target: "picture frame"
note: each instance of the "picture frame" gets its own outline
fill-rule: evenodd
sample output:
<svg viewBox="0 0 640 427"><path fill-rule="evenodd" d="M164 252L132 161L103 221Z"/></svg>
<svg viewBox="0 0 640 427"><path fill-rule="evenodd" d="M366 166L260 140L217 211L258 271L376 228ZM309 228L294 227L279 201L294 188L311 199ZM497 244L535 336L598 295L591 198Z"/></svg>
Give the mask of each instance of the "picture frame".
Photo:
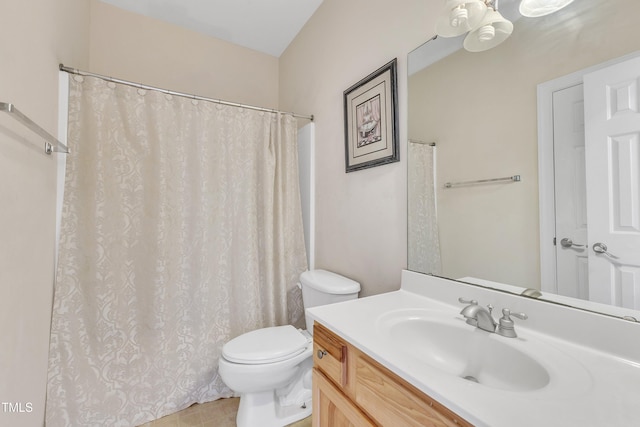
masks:
<svg viewBox="0 0 640 427"><path fill-rule="evenodd" d="M346 173L391 163L399 161L399 134L397 108L397 58L394 59L344 91L345 139L345 161Z"/></svg>

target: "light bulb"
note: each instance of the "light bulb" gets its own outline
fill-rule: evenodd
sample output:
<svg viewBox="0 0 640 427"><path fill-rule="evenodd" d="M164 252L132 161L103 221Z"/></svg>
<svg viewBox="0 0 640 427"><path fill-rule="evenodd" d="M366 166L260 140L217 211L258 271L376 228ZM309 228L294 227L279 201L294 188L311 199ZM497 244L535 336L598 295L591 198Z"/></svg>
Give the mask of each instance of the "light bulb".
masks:
<svg viewBox="0 0 640 427"><path fill-rule="evenodd" d="M470 52L481 52L493 48L501 43L509 37L513 30L513 24L507 20L497 11L490 9L485 15L477 28L469 33L465 38L463 42L463 47Z"/></svg>
<svg viewBox="0 0 640 427"><path fill-rule="evenodd" d="M464 5L459 5L451 11L450 18L450 25L455 28L465 25L468 19L468 12Z"/></svg>
<svg viewBox="0 0 640 427"><path fill-rule="evenodd" d="M443 37L456 37L475 28L484 16L487 10L486 4L481 0L446 0L445 4L436 24L436 35Z"/></svg>
<svg viewBox="0 0 640 427"><path fill-rule="evenodd" d="M486 42L492 40L495 36L495 28L491 25L486 25L478 29L478 40L481 42Z"/></svg>

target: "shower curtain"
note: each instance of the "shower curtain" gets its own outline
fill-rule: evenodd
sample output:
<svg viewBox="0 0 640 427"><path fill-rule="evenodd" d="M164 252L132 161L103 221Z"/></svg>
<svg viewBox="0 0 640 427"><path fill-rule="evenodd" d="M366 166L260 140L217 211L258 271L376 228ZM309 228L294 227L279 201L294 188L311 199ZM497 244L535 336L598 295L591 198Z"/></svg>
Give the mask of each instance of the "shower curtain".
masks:
<svg viewBox="0 0 640 427"><path fill-rule="evenodd" d="M408 147L408 228L410 235L408 240L409 244L408 251L408 268L413 271L417 271L430 274L441 275L441 259L438 224L437 219L435 177L435 159L436 147L428 144L409 141Z"/></svg>
<svg viewBox="0 0 640 427"><path fill-rule="evenodd" d="M233 337L256 328L289 323L303 325L302 299L297 284L299 274L307 268L297 174L297 127L294 117L228 106L119 85L96 78L75 76L70 79L69 106L69 145L72 154L68 155L51 335L46 416L47 426L136 426L196 403L233 395L218 376L217 367L223 344Z"/></svg>

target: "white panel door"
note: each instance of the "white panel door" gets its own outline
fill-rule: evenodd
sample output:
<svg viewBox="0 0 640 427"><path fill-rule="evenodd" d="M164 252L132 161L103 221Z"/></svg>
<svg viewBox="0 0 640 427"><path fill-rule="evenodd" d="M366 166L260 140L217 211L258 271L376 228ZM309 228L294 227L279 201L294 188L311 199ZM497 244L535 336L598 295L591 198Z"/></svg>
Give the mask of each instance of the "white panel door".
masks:
<svg viewBox="0 0 640 427"><path fill-rule="evenodd" d="M555 194L556 222L556 272L557 294L589 300L587 221L586 195L585 154L584 102L583 84L574 86L553 92L553 119Z"/></svg>
<svg viewBox="0 0 640 427"><path fill-rule="evenodd" d="M590 300L630 308L640 309L640 108L639 101L640 79L640 58L635 58L586 75L584 81L585 107L585 133L587 184L587 199L589 247L589 285ZM596 251L598 245L606 245L606 252Z"/></svg>

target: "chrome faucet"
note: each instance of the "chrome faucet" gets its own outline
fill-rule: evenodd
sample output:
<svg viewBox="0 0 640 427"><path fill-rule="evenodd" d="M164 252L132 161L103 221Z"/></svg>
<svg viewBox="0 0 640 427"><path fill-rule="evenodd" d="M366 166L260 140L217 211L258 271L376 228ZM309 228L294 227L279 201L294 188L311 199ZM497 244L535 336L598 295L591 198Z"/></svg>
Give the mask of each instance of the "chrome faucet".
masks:
<svg viewBox="0 0 640 427"><path fill-rule="evenodd" d="M489 304L486 309L483 307L478 305L477 301L473 300L468 301L461 298L459 298L459 302L469 304L459 312L466 318L466 323L479 328L480 329L490 332L495 332L496 326L497 325L491 314L493 307Z"/></svg>
<svg viewBox="0 0 640 427"><path fill-rule="evenodd" d="M503 336L513 338L517 337L514 326L514 321L510 318L513 316L525 321L528 317L525 313L513 313L505 307L502 311L503 316L499 320L499 324L495 321L492 315L493 306L489 304L486 309L478 304L476 300L466 300L459 297L458 302L468 305L462 309L460 313L465 317L466 323L488 332L494 332Z"/></svg>

